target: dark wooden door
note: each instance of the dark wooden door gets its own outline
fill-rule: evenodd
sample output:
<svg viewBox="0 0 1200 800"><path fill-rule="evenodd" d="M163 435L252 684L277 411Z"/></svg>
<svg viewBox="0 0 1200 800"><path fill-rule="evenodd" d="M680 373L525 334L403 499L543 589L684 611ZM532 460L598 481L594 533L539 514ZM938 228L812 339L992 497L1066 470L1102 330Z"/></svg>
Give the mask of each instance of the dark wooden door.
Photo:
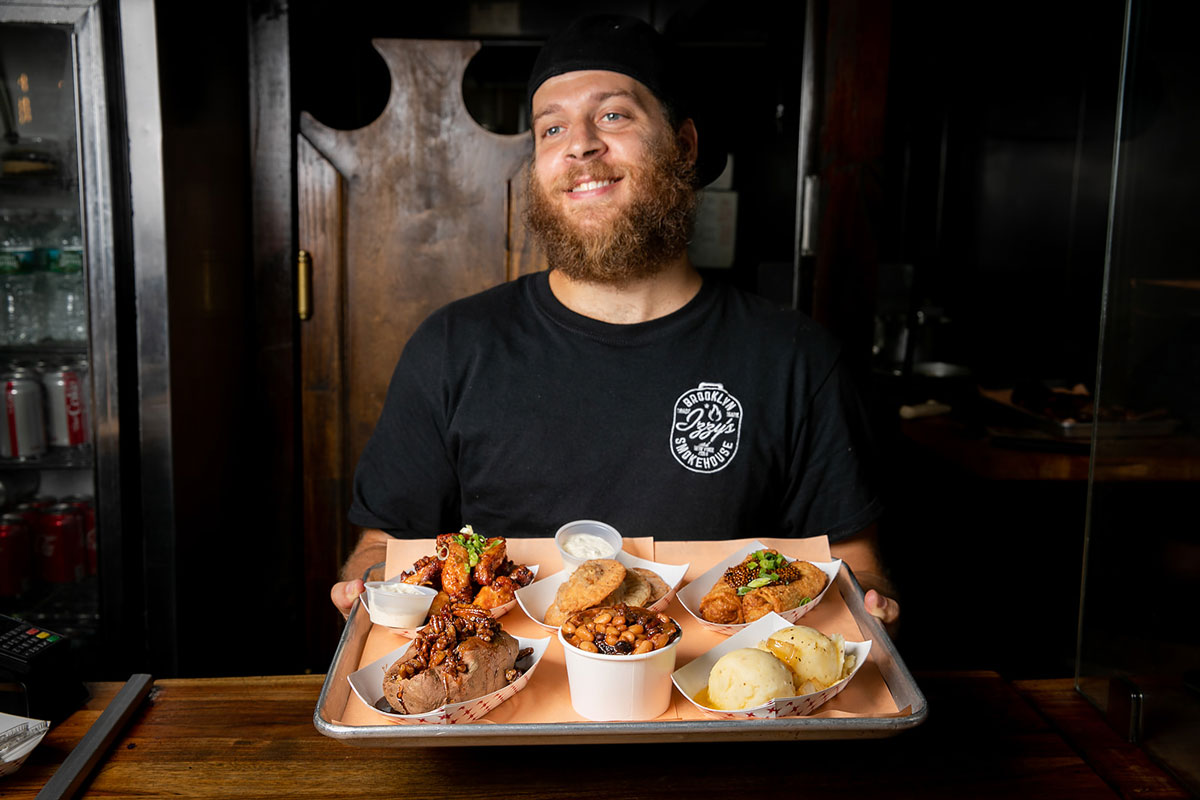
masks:
<svg viewBox="0 0 1200 800"><path fill-rule="evenodd" d="M297 150L300 247L311 255L312 316L301 324L303 499L309 653L317 658L332 650L340 624L327 593L358 535L346 521L354 465L376 423L395 362L419 322L441 305L544 266L523 233L521 210L531 139L527 133L508 136L487 132L472 119L462 101L461 77L480 44L465 41L377 40L373 43L390 69L392 84L388 104L380 117L361 130L332 130L302 112Z"/></svg>

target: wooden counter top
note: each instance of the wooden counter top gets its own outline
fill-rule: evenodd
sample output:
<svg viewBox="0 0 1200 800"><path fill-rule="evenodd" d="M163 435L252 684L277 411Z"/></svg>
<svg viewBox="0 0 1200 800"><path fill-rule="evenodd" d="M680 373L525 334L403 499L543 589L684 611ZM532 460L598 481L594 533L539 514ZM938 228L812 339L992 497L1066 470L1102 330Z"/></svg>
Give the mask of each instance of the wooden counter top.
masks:
<svg viewBox="0 0 1200 800"><path fill-rule="evenodd" d="M1189 796L1131 746L1120 741L1066 681L1027 681L1013 686L991 671L916 675L931 708L924 725L888 739L858 741L685 744L540 748L401 749L352 746L320 735L311 723L323 676L161 680L79 794L85 798L162 797L229 798L403 797L408 798L576 798L599 790L612 798L730 798L764 791L811 798L922 797L1118 798L1129 797L1185 798ZM0 799L33 798L119 689L121 684L92 684L93 697L86 706L52 731L17 774L0 780ZM1110 767L1095 767L1073 741L1101 747ZM1056 721L1072 726L1065 736L1053 726Z"/></svg>

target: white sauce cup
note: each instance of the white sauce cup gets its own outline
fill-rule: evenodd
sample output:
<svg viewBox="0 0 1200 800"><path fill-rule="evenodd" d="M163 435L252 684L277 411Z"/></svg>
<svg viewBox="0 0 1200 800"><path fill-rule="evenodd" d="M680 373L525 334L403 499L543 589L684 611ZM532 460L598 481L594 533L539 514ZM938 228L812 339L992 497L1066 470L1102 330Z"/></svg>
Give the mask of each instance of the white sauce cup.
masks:
<svg viewBox="0 0 1200 800"><path fill-rule="evenodd" d="M603 522L592 520L577 520L566 524L559 528L555 535L555 542L566 570L571 573L583 562L592 558L605 557L615 559L622 549L623 539L620 533L613 527ZM597 537L611 547L612 553L605 556L577 556L564 549L564 545L573 537L581 534L586 534Z"/></svg>

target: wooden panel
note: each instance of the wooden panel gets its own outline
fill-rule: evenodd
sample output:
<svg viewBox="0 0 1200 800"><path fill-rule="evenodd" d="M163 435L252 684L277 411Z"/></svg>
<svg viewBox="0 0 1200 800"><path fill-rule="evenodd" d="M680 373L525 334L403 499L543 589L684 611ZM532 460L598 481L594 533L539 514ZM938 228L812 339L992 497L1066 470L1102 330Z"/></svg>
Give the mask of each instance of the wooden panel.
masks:
<svg viewBox="0 0 1200 800"><path fill-rule="evenodd" d="M523 232L524 171L532 145L528 133L504 137L479 128L463 106L461 77L480 44L473 42L378 40L373 43L386 61L393 80L388 105L378 119L357 131L337 131L302 113L299 152L300 246L313 257L313 318L302 325L302 356L305 531L311 652L333 647L337 639L326 624L332 612L327 590L358 534L346 521L354 466L377 421L395 363L415 328L437 307L542 267L544 262Z"/></svg>
<svg viewBox="0 0 1200 800"><path fill-rule="evenodd" d="M303 489L307 662L313 664L329 663L341 621L328 596L343 557L347 471L344 455L344 433L342 327L343 277L342 176L300 135L297 146L297 192L300 242L312 257L312 316L300 325Z"/></svg>
<svg viewBox="0 0 1200 800"><path fill-rule="evenodd" d="M385 60L393 78L388 106L377 120L357 131L335 131L302 114L301 130L345 178L345 325L347 460L354 464L376 423L391 373L406 341L428 313L450 301L498 284L508 278L509 194L532 145L528 134L505 136L490 133L473 122L462 101L461 84L464 70L480 44L473 42L377 40L373 43Z"/></svg>

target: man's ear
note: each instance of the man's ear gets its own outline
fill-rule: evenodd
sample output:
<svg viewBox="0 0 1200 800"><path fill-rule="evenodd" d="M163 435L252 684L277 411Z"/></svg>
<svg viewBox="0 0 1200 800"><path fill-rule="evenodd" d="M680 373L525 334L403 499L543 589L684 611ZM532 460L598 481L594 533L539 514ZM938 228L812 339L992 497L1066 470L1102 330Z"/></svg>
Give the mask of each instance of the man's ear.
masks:
<svg viewBox="0 0 1200 800"><path fill-rule="evenodd" d="M698 156L698 133L692 119L688 118L680 125L676 135L680 150L691 163L695 164Z"/></svg>

